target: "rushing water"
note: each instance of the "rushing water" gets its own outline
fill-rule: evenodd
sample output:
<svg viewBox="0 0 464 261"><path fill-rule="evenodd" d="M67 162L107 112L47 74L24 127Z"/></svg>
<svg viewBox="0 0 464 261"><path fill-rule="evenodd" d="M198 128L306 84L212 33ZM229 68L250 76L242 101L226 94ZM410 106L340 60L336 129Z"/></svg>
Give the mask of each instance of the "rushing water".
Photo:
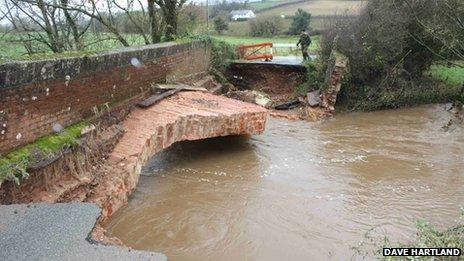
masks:
<svg viewBox="0 0 464 261"><path fill-rule="evenodd" d="M440 128L449 120L449 114L439 105L406 109L337 115L334 119L317 123L293 122L270 119L264 134L248 138L232 137L180 143L156 157L151 161L127 207L118 212L108 225L108 231L132 248L164 252L170 260L310 260L361 258L365 252L371 253L380 247L385 235L393 242L407 242L414 237L416 220L425 219L442 229L454 225L459 219L460 207L464 206L464 129L458 128L445 132Z"/></svg>

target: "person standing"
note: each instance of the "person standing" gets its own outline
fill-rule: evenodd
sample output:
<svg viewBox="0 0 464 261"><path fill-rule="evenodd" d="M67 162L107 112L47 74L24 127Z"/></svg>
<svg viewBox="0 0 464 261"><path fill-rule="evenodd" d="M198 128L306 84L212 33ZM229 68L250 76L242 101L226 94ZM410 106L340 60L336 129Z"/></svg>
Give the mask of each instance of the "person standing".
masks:
<svg viewBox="0 0 464 261"><path fill-rule="evenodd" d="M309 47L311 43L311 39L308 33L304 30L302 30L300 34L300 37L298 42L297 43L297 47L300 46L301 46L302 56L303 54L303 59L305 60L309 59L308 50Z"/></svg>

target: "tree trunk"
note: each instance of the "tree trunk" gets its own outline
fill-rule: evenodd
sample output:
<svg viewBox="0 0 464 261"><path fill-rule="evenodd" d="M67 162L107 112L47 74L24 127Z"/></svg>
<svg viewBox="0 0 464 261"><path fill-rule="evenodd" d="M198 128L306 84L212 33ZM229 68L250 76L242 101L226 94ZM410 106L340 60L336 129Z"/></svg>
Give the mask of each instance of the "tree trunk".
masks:
<svg viewBox="0 0 464 261"><path fill-rule="evenodd" d="M37 5L40 10L42 14L45 25L45 32L49 41L50 45L49 45L51 50L56 53L62 52L62 51L57 41L57 39L55 39L55 36L51 22L50 22L48 14L44 3L43 0L37 0Z"/></svg>
<svg viewBox="0 0 464 261"><path fill-rule="evenodd" d="M151 39L152 43L157 43L161 41L161 36L159 31L158 22L156 17L155 0L147 0L148 10L149 20L150 26L151 32L150 30Z"/></svg>
<svg viewBox="0 0 464 261"><path fill-rule="evenodd" d="M166 29L165 36L167 41L171 41L175 39L175 35L177 34L177 1L175 0L165 0L165 9L166 11L164 15L166 23L167 24Z"/></svg>
<svg viewBox="0 0 464 261"><path fill-rule="evenodd" d="M120 33L117 29L112 26L108 25L107 26L108 30L115 35L117 40L125 47L129 47L130 46L128 42L126 40Z"/></svg>
<svg viewBox="0 0 464 261"><path fill-rule="evenodd" d="M74 39L75 45L77 50L83 50L84 48L78 29L76 24L69 12L68 7L68 0L61 0L61 4L63 7L63 12L66 19L67 24L70 28Z"/></svg>

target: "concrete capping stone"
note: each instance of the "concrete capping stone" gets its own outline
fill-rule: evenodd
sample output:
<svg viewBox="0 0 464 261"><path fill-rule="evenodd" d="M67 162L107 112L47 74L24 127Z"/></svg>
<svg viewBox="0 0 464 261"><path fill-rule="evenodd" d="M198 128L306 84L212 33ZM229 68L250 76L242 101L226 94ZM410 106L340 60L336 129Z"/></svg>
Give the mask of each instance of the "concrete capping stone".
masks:
<svg viewBox="0 0 464 261"><path fill-rule="evenodd" d="M205 48L206 43L199 41L192 41L184 43L169 42L140 46L135 46L116 49L92 55L76 57L53 58L35 61L18 61L10 62L0 65L0 89L13 88L46 80L63 79L68 76L73 78L78 75L84 75L91 74L116 67L126 66L131 64L131 58L136 57L142 63L155 62L157 59L183 52Z"/></svg>

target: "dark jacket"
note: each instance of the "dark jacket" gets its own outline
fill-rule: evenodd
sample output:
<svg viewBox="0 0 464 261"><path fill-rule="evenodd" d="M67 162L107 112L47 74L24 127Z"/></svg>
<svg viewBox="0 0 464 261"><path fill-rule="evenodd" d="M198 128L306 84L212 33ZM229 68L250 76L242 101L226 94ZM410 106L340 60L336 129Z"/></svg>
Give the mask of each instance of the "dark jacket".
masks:
<svg viewBox="0 0 464 261"><path fill-rule="evenodd" d="M310 36L306 33L302 33L300 36L300 38L297 44L297 45L301 44L303 46L309 46L311 44L311 40Z"/></svg>

